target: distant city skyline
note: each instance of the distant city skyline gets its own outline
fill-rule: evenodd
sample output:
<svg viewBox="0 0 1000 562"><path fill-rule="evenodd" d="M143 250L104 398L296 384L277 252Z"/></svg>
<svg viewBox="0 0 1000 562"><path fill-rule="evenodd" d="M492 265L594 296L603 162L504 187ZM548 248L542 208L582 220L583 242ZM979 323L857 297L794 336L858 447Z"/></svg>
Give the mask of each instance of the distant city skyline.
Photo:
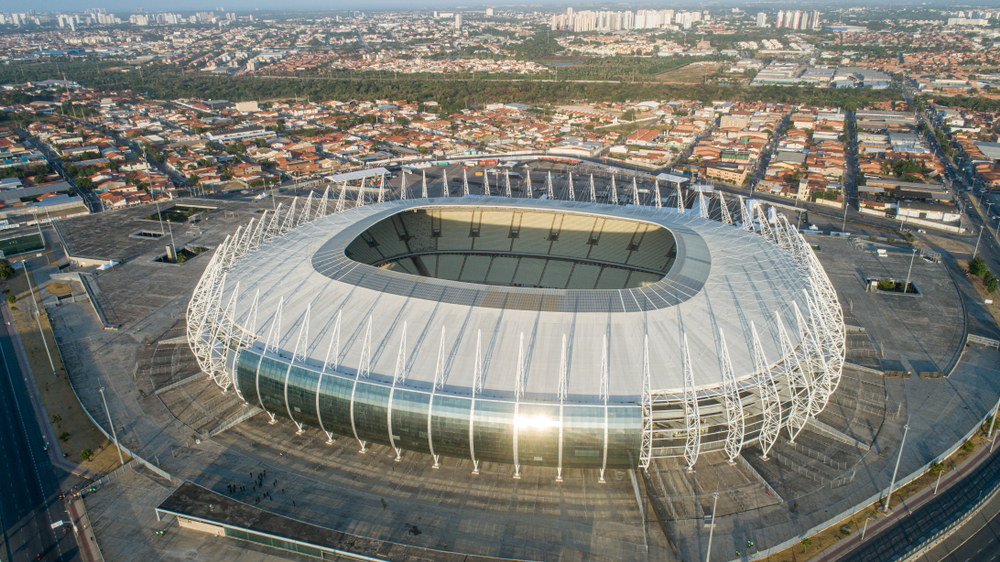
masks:
<svg viewBox="0 0 1000 562"><path fill-rule="evenodd" d="M125 0L111 0L101 1L55 0L39 4L23 0L16 0L3 6L0 11L17 12L33 9L37 12L79 12L91 8L103 8L109 11L132 12L137 9L148 11L195 11L212 10L221 7L230 12L261 11L314 11L359 10L359 4L342 0L288 0L281 2L270 0L242 0L238 2L222 2L217 4L200 0L179 0L168 5L150 0L129 1ZM529 3L499 3L482 0L434 0L418 3L408 2L404 0L384 0L366 5L359 11L395 10L480 9L491 6L501 10L506 9L524 10L539 7L547 11L569 6L582 6L607 9L670 8L713 10L735 7L756 11L788 8L811 8L815 6L859 6L858 2L842 1L818 3L774 2L741 2L737 0L724 0L708 8L699 2L656 2L599 4L590 1L570 2L563 0L536 0ZM960 5L957 0L934 2L925 5L917 0L905 1L877 0L863 5L881 5L899 7L943 8ZM962 1L963 6L971 5Z"/></svg>

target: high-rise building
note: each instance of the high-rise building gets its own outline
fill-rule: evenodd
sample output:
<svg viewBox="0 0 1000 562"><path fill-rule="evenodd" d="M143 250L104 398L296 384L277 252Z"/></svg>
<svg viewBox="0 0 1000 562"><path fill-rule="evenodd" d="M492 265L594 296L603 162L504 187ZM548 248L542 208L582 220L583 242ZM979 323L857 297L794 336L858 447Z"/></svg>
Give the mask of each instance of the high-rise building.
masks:
<svg viewBox="0 0 1000 562"><path fill-rule="evenodd" d="M779 28L783 27L785 22L786 16L784 10L779 10L776 21L775 28Z"/></svg>
<svg viewBox="0 0 1000 562"><path fill-rule="evenodd" d="M786 26L796 30L800 28L802 13L799 9L793 12L791 25Z"/></svg>
<svg viewBox="0 0 1000 562"><path fill-rule="evenodd" d="M486 11L486 16L494 16L494 8L487 8Z"/></svg>
<svg viewBox="0 0 1000 562"><path fill-rule="evenodd" d="M462 22L462 18L461 14L455 14L455 29L460 31L461 29Z"/></svg>
<svg viewBox="0 0 1000 562"><path fill-rule="evenodd" d="M756 27L761 28L766 27L767 14L763 12L757 13Z"/></svg>
<svg viewBox="0 0 1000 562"><path fill-rule="evenodd" d="M812 11L812 17L810 18L811 24L812 29L816 29L817 30L821 28L820 21L820 15L821 15L819 11Z"/></svg>

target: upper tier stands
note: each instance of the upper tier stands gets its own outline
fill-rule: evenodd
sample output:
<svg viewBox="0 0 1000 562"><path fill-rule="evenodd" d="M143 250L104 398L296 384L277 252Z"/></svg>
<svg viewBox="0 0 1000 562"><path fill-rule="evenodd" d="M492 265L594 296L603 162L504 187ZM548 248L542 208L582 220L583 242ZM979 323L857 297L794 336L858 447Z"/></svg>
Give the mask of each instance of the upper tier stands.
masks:
<svg viewBox="0 0 1000 562"><path fill-rule="evenodd" d="M649 223L575 213L494 209L470 209L464 208L422 209L400 213L378 223L364 232L347 247L347 256L355 260L395 271L474 283L571 289L620 289L637 287L658 281L669 269L675 255L675 241L668 230Z"/></svg>

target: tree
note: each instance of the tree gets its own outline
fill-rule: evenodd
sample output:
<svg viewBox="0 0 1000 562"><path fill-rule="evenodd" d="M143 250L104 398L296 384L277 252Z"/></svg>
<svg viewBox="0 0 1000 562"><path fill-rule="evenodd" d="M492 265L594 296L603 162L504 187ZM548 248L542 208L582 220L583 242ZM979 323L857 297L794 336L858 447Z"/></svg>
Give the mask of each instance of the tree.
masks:
<svg viewBox="0 0 1000 562"><path fill-rule="evenodd" d="M8 259L0 259L0 278L4 279L8 279L14 276L16 272Z"/></svg>
<svg viewBox="0 0 1000 562"><path fill-rule="evenodd" d="M977 257L969 262L969 271L972 275L977 276L981 276L985 273L986 269L985 263L983 259Z"/></svg>
<svg viewBox="0 0 1000 562"><path fill-rule="evenodd" d="M813 545L813 541L811 539L807 538L800 541L800 543L803 547L803 552L805 552L807 548L811 547Z"/></svg>
<svg viewBox="0 0 1000 562"><path fill-rule="evenodd" d="M991 293L993 293L997 291L998 285L998 279L994 278L987 282L987 290Z"/></svg>

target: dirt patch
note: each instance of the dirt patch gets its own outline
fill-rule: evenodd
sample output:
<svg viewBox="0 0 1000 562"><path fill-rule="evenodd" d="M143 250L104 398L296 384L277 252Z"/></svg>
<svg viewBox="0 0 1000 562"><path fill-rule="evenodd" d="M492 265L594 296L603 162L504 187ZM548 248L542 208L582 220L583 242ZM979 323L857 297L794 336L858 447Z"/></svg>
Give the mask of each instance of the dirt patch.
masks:
<svg viewBox="0 0 1000 562"><path fill-rule="evenodd" d="M58 448L69 460L92 470L107 473L120 466L117 449L90 420L74 393L57 348L48 317L43 308L38 322L33 316L34 307L25 276L19 274L4 283L4 288L17 299L10 307L15 327L23 345L48 418L58 442ZM38 326L40 320L58 377L53 376L52 370ZM87 461L83 461L81 454L89 450L93 456Z"/></svg>
<svg viewBox="0 0 1000 562"><path fill-rule="evenodd" d="M712 75L722 67L721 63L716 63L693 63L655 75L655 79L662 82L678 84L700 84L706 76Z"/></svg>
<svg viewBox="0 0 1000 562"><path fill-rule="evenodd" d="M72 294L72 288L70 284L59 283L51 281L46 283L46 288L49 293L53 295L67 295Z"/></svg>

